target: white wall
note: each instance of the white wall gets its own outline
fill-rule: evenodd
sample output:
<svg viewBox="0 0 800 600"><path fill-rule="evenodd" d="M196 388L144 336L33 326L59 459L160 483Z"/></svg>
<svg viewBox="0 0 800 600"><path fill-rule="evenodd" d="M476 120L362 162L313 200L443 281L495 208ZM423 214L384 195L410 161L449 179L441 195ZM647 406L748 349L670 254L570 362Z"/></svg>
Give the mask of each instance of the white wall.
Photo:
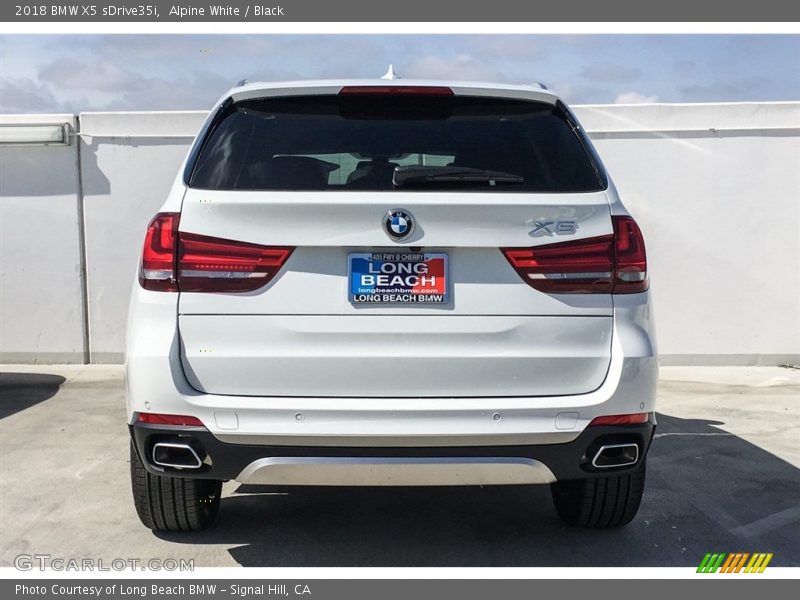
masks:
<svg viewBox="0 0 800 600"><path fill-rule="evenodd" d="M800 348L800 103L773 104L590 106L580 108L579 117L591 135L629 210L635 215L646 236L662 363L778 364L796 361Z"/></svg>
<svg viewBox="0 0 800 600"><path fill-rule="evenodd" d="M81 298L81 270L77 157L74 143L69 146L0 146L0 360L31 362L84 362L84 323ZM74 115L55 114L49 115L2 116L0 123L20 123L35 124L68 123L74 128Z"/></svg>
<svg viewBox="0 0 800 600"><path fill-rule="evenodd" d="M626 203L646 232L662 359L670 364L773 364L800 363L800 103L746 103L740 104L628 105L585 106L574 108L596 144ZM173 113L87 113L80 115L82 196L78 191L77 176L64 165L78 148L0 148L0 215L2 219L0 360L45 361L78 360L83 355L79 239L77 208L83 201L87 276L88 348L93 363L121 361L126 307L145 226L162 201L204 115L201 111ZM24 241L35 248L52 247L58 263L48 263L41 251L21 264L19 221L33 216L42 223ZM42 284L33 288L27 281L32 272Z"/></svg>

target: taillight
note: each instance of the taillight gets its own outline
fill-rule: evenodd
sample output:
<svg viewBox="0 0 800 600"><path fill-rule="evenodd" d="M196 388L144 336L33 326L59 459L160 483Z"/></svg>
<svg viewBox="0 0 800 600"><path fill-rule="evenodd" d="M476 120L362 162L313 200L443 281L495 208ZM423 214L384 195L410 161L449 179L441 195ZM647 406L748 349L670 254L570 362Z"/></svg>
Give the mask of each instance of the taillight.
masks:
<svg viewBox="0 0 800 600"><path fill-rule="evenodd" d="M159 213L152 219L147 228L139 272L139 282L143 288L156 291L177 291L177 283L175 275L176 266L177 235L180 213Z"/></svg>
<svg viewBox="0 0 800 600"><path fill-rule="evenodd" d="M611 218L614 226L615 248L615 280L614 293L633 293L645 291L649 286L647 274L647 264L645 246L642 233L634 219L628 216L616 216Z"/></svg>
<svg viewBox="0 0 800 600"><path fill-rule="evenodd" d="M293 247L271 247L187 233L180 233L179 240L178 278L180 292L239 292L255 290L267 284L277 273L292 253Z"/></svg>
<svg viewBox="0 0 800 600"><path fill-rule="evenodd" d="M187 426L205 426L198 418L192 416L167 414L149 413L139 413L137 418L138 422L148 424L166 425Z"/></svg>
<svg viewBox="0 0 800 600"><path fill-rule="evenodd" d="M575 241L564 242L528 248L510 249L503 250L507 259L528 284L541 291L553 293L610 293L612 286L611 279L613 267L613 236L607 235Z"/></svg>
<svg viewBox="0 0 800 600"><path fill-rule="evenodd" d="M188 233L178 232L179 213L159 213L148 226L138 280L144 289L159 291L212 292L242 292L255 290L267 284L277 273L292 253L293 247L272 247Z"/></svg>
<svg viewBox="0 0 800 600"><path fill-rule="evenodd" d="M602 416L594 418L589 424L589 426L629 425L645 423L649 420L649 413L633 413L635 414L612 415Z"/></svg>
<svg viewBox="0 0 800 600"><path fill-rule="evenodd" d="M525 281L537 290L549 293L632 293L644 291L648 288L647 270L644 241L640 230L632 217L616 217L611 218L615 234L525 248L509 248L501 249L508 261Z"/></svg>
<svg viewBox="0 0 800 600"><path fill-rule="evenodd" d="M408 96L412 95L421 96L453 96L454 92L451 88L443 86L414 86L392 85L387 85L383 86L346 86L341 88L338 95L401 95Z"/></svg>

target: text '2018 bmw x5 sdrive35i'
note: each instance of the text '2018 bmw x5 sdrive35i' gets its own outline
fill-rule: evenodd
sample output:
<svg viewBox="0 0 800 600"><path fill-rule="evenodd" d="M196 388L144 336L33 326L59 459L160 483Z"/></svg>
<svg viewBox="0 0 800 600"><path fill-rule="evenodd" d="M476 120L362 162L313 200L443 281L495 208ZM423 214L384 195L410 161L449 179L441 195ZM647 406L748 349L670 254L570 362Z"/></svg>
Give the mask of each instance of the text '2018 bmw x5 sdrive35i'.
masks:
<svg viewBox="0 0 800 600"><path fill-rule="evenodd" d="M127 340L127 399L133 494L142 523L155 530L196 530L209 525L218 511L222 480L282 486L549 484L558 514L570 524L595 527L622 526L635 516L643 493L646 455L653 435L657 365L644 242L639 227L625 209L596 152L573 114L556 95L538 87L402 80L359 80L250 84L234 88L221 99L204 124L162 208L149 225L131 303Z"/></svg>

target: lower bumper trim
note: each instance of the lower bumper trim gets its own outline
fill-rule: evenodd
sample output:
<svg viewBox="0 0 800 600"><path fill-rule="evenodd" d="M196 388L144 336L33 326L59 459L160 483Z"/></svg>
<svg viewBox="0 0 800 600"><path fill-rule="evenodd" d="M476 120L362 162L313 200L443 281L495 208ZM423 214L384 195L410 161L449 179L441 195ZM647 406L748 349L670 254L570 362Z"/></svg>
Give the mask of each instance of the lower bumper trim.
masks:
<svg viewBox="0 0 800 600"><path fill-rule="evenodd" d="M349 446L347 438L342 438L340 446L270 445L267 437L261 445L225 443L203 427L180 427L148 424L137 422L130 425L133 440L146 469L153 474L181 477L304 485L455 485L507 483L543 483L629 473L638 470L648 451L656 424L653 414L648 422L629 425L605 425L586 427L577 438L565 443L477 446ZM191 444L204 462L200 469L172 469L159 467L150 461L155 443ZM634 464L603 469L590 464L602 446L637 443L638 461Z"/></svg>
<svg viewBox="0 0 800 600"><path fill-rule="evenodd" d="M535 459L516 457L342 457L269 457L256 460L243 469L236 479L239 483L266 485L359 486L438 486L548 484L557 480L548 467Z"/></svg>

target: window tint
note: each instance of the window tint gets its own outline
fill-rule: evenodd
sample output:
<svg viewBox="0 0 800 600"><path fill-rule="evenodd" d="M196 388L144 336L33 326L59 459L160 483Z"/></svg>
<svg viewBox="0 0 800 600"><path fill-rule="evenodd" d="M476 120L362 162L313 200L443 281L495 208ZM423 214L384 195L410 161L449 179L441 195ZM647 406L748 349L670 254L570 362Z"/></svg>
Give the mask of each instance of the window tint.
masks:
<svg viewBox="0 0 800 600"><path fill-rule="evenodd" d="M562 110L549 104L525 101L470 97L435 97L357 96L314 96L250 100L231 105L209 130L193 169L190 186L203 189L236 190L349 190L392 191L394 169L399 166L463 167L514 174L523 180L518 183L489 188L490 182L465 187L454 182L451 189L508 192L583 192L604 189L598 165L591 158L584 141L569 125ZM416 186L410 189L425 191L425 186Z"/></svg>

